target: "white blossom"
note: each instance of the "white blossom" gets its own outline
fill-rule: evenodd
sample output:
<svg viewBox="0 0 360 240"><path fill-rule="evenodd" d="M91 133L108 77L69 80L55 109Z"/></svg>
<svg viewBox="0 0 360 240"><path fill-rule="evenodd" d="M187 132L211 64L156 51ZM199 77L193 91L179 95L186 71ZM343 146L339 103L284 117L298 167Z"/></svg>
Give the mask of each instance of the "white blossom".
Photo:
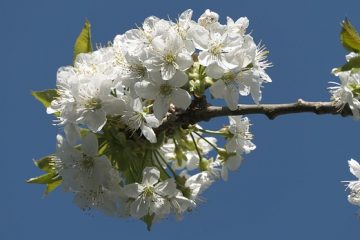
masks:
<svg viewBox="0 0 360 240"><path fill-rule="evenodd" d="M113 169L108 159L104 156L97 156L98 146L98 142L96 136L89 132L82 140L81 151L69 145L64 138L60 135L57 136L58 142L56 157L56 164L59 174L62 178L62 186L65 191L75 192L75 202L81 209L86 210L93 208L96 208L110 215L116 214L120 200L120 177L117 171Z"/></svg>
<svg viewBox="0 0 360 240"><path fill-rule="evenodd" d="M169 108L171 103L175 105L175 107L180 108L185 110L189 106L191 102L191 97L189 93L181 87L187 83L188 79L187 75L182 72L177 71L173 78L169 80L165 81L161 78L160 72L156 72L152 73L152 80L139 82L135 84L135 90L138 95L143 98L146 99L154 100L153 108L154 114L157 119L162 120Z"/></svg>
<svg viewBox="0 0 360 240"><path fill-rule="evenodd" d="M334 83L338 86L329 87L330 91L332 95L331 98L335 103L338 108L341 109L347 104L348 104L352 112L355 119L360 119L360 103L359 99L360 99L359 95L360 87L360 73L356 72L352 73L351 71L346 71L344 72L334 72L334 74L340 78L340 84Z"/></svg>
<svg viewBox="0 0 360 240"><path fill-rule="evenodd" d="M124 194L133 201L130 206L130 215L136 218L141 218L148 214L151 215L154 213L159 216L164 216L170 213L171 205L168 199L169 196L175 196L176 192L176 185L174 179L171 178L163 181L159 180L160 176L160 172L157 168L153 167L148 167L143 170L143 174L142 183L134 183L126 185L123 188Z"/></svg>
<svg viewBox="0 0 360 240"><path fill-rule="evenodd" d="M352 181L344 181L348 183L347 186L350 190L350 194L348 196L348 201L352 204L360 206L360 165L356 160L352 159L348 161L350 172L359 179Z"/></svg>
<svg viewBox="0 0 360 240"><path fill-rule="evenodd" d="M252 138L252 135L249 130L250 124L249 120L247 117L237 116L229 116L230 126L229 124L228 130L231 135L231 136L226 144L226 149L229 153L237 151L248 153L256 148L256 146L251 142Z"/></svg>
<svg viewBox="0 0 360 240"><path fill-rule="evenodd" d="M139 129L141 130L142 135L152 143L156 143L157 139L155 134L152 128L158 127L160 124L159 120L152 114L147 114L149 113L144 112L143 106L141 100L138 98L134 99L130 99L130 103L127 106L127 110L124 111L123 114L122 118L123 120L132 132L134 132Z"/></svg>
<svg viewBox="0 0 360 240"><path fill-rule="evenodd" d="M159 36L153 39L151 43L152 48L150 52L150 57L144 62L146 67L150 71L161 71L162 79L167 80L173 78L177 70L184 71L188 69L193 63L192 56L190 55L194 52L188 52L186 48L182 38L177 34L175 30L170 29L166 35L167 36Z"/></svg>

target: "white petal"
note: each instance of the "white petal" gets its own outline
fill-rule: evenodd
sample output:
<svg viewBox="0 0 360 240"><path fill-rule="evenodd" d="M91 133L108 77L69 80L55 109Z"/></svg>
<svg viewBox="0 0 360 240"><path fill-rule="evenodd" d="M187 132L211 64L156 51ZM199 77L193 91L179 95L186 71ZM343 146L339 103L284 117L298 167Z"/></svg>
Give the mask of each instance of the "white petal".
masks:
<svg viewBox="0 0 360 240"><path fill-rule="evenodd" d="M159 89L151 82L145 81L141 81L143 82L137 82L135 85L135 91L138 96L145 99L155 99L156 97L159 93Z"/></svg>
<svg viewBox="0 0 360 240"><path fill-rule="evenodd" d="M198 25L194 25L189 29L188 34L188 38L193 40L194 43L196 48L200 50L204 50L208 48L209 38L209 32L203 27Z"/></svg>
<svg viewBox="0 0 360 240"><path fill-rule="evenodd" d="M164 97L160 96L161 97L156 98L154 104L153 103L153 108L154 114L157 119L161 121L164 117L168 110L170 105L170 100L168 97Z"/></svg>
<svg viewBox="0 0 360 240"><path fill-rule="evenodd" d="M212 58L210 53L206 52L208 51L203 51L201 52L200 52L198 57L199 61L200 64L204 66L207 66L214 62L215 62Z"/></svg>
<svg viewBox="0 0 360 240"><path fill-rule="evenodd" d="M234 171L238 169L242 162L242 158L241 155L237 154L232 156L231 156L227 159L225 163L228 169L232 171Z"/></svg>
<svg viewBox="0 0 360 240"><path fill-rule="evenodd" d="M184 71L191 67L193 63L192 55L184 53L179 53L176 58L176 62L178 65L179 70Z"/></svg>
<svg viewBox="0 0 360 240"><path fill-rule="evenodd" d="M191 102L191 96L186 90L182 89L178 88L180 89L174 89L171 95L171 102L177 107L185 110L190 106Z"/></svg>
<svg viewBox="0 0 360 240"><path fill-rule="evenodd" d="M348 161L349 166L350 170L351 173L355 176L360 179L360 165L356 160L352 159Z"/></svg>
<svg viewBox="0 0 360 240"><path fill-rule="evenodd" d="M159 127L160 123L158 119L152 114L148 114L144 116L146 122L149 127L154 128Z"/></svg>
<svg viewBox="0 0 360 240"><path fill-rule="evenodd" d="M221 176L224 181L227 181L228 179L228 168L225 166L223 166L221 170Z"/></svg>
<svg viewBox="0 0 360 240"><path fill-rule="evenodd" d="M185 24L190 21L193 13L193 10L189 9L188 9L181 13L180 17L179 15L179 20L180 24Z"/></svg>
<svg viewBox="0 0 360 240"><path fill-rule="evenodd" d="M84 123L88 126L91 131L96 132L100 131L106 123L106 113L100 109L101 110L91 111L87 112L84 118Z"/></svg>
<svg viewBox="0 0 360 240"><path fill-rule="evenodd" d="M98 141L96 135L90 132L82 139L82 144L81 149L86 155L91 156L96 156L98 152Z"/></svg>
<svg viewBox="0 0 360 240"><path fill-rule="evenodd" d="M79 129L75 124L69 123L70 124L66 124L65 128L64 126L64 130L66 137L66 138L69 144L72 146L76 145L78 139L80 139L80 134Z"/></svg>
<svg viewBox="0 0 360 240"><path fill-rule="evenodd" d="M144 190L144 188L141 184L137 183L133 183L131 184L125 185L122 189L124 194L128 197L130 198L134 198L134 199L138 197Z"/></svg>
<svg viewBox="0 0 360 240"><path fill-rule="evenodd" d="M175 67L173 66L175 65L169 64L164 64L161 68L161 76L163 80L168 80L174 77L174 76L177 71Z"/></svg>
<svg viewBox="0 0 360 240"><path fill-rule="evenodd" d="M225 84L221 79L219 80L218 80L209 88L210 92L214 98L224 98L226 85Z"/></svg>
<svg viewBox="0 0 360 240"><path fill-rule="evenodd" d="M175 194L176 190L176 184L174 179L172 178L170 178L166 180L159 183L155 186L155 190L156 192L157 193L163 197L168 196L172 196Z"/></svg>
<svg viewBox="0 0 360 240"><path fill-rule="evenodd" d="M170 79L168 83L172 86L175 87L181 87L185 85L188 81L188 77L184 72L178 71L177 71L173 77L174 78Z"/></svg>
<svg viewBox="0 0 360 240"><path fill-rule="evenodd" d="M228 86L227 85L225 96L225 100L230 110L236 110L238 106L239 96L239 91L236 87Z"/></svg>
<svg viewBox="0 0 360 240"><path fill-rule="evenodd" d="M152 143L156 143L157 141L156 135L155 134L152 128L151 128L147 126L143 123L140 128L141 128L142 133L146 139L150 141Z"/></svg>
<svg viewBox="0 0 360 240"><path fill-rule="evenodd" d="M160 177L160 172L157 168L153 167L146 167L143 171L143 175L142 184L146 186L153 185L157 183Z"/></svg>
<svg viewBox="0 0 360 240"><path fill-rule="evenodd" d="M227 151L228 152L232 152L236 151L237 147L238 148L237 144L236 137L232 137L226 144L225 147Z"/></svg>
<svg viewBox="0 0 360 240"><path fill-rule="evenodd" d="M217 63L213 63L211 64L206 68L206 72L209 77L216 79L218 79L222 77L225 71L224 69L220 67Z"/></svg>
<svg viewBox="0 0 360 240"><path fill-rule="evenodd" d="M140 219L141 218L147 214L149 210L149 202L144 199L145 198L139 197L131 204L130 209L130 213L132 217Z"/></svg>

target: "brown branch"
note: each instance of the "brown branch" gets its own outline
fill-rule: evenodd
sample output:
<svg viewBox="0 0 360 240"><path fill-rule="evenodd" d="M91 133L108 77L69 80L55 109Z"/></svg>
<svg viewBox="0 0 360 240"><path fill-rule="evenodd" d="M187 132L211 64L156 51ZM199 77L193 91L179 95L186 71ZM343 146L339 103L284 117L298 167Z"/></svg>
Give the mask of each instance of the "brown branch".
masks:
<svg viewBox="0 0 360 240"><path fill-rule="evenodd" d="M236 110L232 111L228 107L208 106L193 104L188 110L180 112L175 112L168 115L168 116L160 127L155 130L158 132L180 126L185 126L203 121L208 121L213 118L226 116L237 115L262 114L266 115L270 120L275 119L277 116L298 113L306 113L304 112L314 113L318 115L327 114L331 114L345 116L350 116L352 113L348 105L341 109L335 106L333 102L307 102L301 99L300 98L297 102L284 104L262 104L256 105L240 104ZM204 100L199 100L201 104Z"/></svg>

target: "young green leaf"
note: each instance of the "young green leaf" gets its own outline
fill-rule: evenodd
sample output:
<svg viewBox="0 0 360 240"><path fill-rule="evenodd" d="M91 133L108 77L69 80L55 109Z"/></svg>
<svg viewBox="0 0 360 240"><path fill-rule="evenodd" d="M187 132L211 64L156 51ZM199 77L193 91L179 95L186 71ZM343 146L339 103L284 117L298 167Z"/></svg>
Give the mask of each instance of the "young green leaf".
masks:
<svg viewBox="0 0 360 240"><path fill-rule="evenodd" d="M356 68L360 68L360 56L352 58L348 61L348 62L339 68L338 67L338 71L348 71L352 70Z"/></svg>
<svg viewBox="0 0 360 240"><path fill-rule="evenodd" d="M347 50L355 52L360 52L360 37L358 33L347 18L341 24L342 27L340 35L340 39L343 45Z"/></svg>
<svg viewBox="0 0 360 240"><path fill-rule="evenodd" d="M54 160L55 156L53 155L49 155L44 157L39 160L34 160L34 164L40 169L44 171L49 172L53 171Z"/></svg>
<svg viewBox="0 0 360 240"><path fill-rule="evenodd" d="M33 91L32 94L35 98L43 104L46 108L50 106L51 101L60 96L59 95L57 91L58 90L52 89L47 89L49 90L39 91Z"/></svg>
<svg viewBox="0 0 360 240"><path fill-rule="evenodd" d="M90 23L87 19L81 32L77 38L74 46L73 61L75 61L76 56L81 53L87 53L92 51L91 34L91 30L90 32L91 27Z"/></svg>
<svg viewBox="0 0 360 240"><path fill-rule="evenodd" d="M47 186L44 192L45 195L49 194L51 192L57 188L62 182L62 178L60 178L51 183L47 184Z"/></svg>
<svg viewBox="0 0 360 240"><path fill-rule="evenodd" d="M53 183L54 182L62 178L57 174L59 173L53 172L49 172L47 173L46 173L37 177L31 178L27 180L27 183L47 184Z"/></svg>

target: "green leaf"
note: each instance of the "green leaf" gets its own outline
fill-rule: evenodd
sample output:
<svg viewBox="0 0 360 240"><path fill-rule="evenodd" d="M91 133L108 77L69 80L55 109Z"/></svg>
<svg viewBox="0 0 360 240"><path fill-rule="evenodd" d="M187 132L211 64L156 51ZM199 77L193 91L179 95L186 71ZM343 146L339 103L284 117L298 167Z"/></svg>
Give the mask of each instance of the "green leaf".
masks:
<svg viewBox="0 0 360 240"><path fill-rule="evenodd" d="M53 100L58 97L59 97L57 90L53 89L47 89L49 90L39 91L33 91L32 94L35 98L43 104L46 108L50 106L52 100Z"/></svg>
<svg viewBox="0 0 360 240"><path fill-rule="evenodd" d="M51 192L57 188L62 182L62 181L61 177L60 179L58 179L55 181L51 183L47 184L47 186L44 192L45 195L49 194Z"/></svg>
<svg viewBox="0 0 360 240"><path fill-rule="evenodd" d="M355 52L360 52L360 37L358 33L347 18L341 24L342 27L340 35L340 39L343 45L347 50Z"/></svg>
<svg viewBox="0 0 360 240"><path fill-rule="evenodd" d="M73 61L75 61L76 56L81 53L85 53L92 52L91 33L90 28L91 30L91 26L89 21L87 19L86 21L83 28L81 32L77 38L74 46Z"/></svg>
<svg viewBox="0 0 360 240"><path fill-rule="evenodd" d="M155 214L150 215L148 214L146 215L142 218L141 219L147 226L147 230L150 231L151 231L152 224L155 216Z"/></svg>
<svg viewBox="0 0 360 240"><path fill-rule="evenodd" d="M339 68L338 67L338 71L348 71L352 70L356 68L360 68L360 56L358 56L353 58L352 58L345 64Z"/></svg>
<svg viewBox="0 0 360 240"><path fill-rule="evenodd" d="M49 172L47 173L46 173L37 177L31 178L27 180L27 183L46 184L49 184L59 180L61 177L55 172Z"/></svg>
<svg viewBox="0 0 360 240"><path fill-rule="evenodd" d="M50 156L43 157L42 159L34 161L34 164L40 169L44 171L49 172L53 171L54 156L52 155L48 155Z"/></svg>

